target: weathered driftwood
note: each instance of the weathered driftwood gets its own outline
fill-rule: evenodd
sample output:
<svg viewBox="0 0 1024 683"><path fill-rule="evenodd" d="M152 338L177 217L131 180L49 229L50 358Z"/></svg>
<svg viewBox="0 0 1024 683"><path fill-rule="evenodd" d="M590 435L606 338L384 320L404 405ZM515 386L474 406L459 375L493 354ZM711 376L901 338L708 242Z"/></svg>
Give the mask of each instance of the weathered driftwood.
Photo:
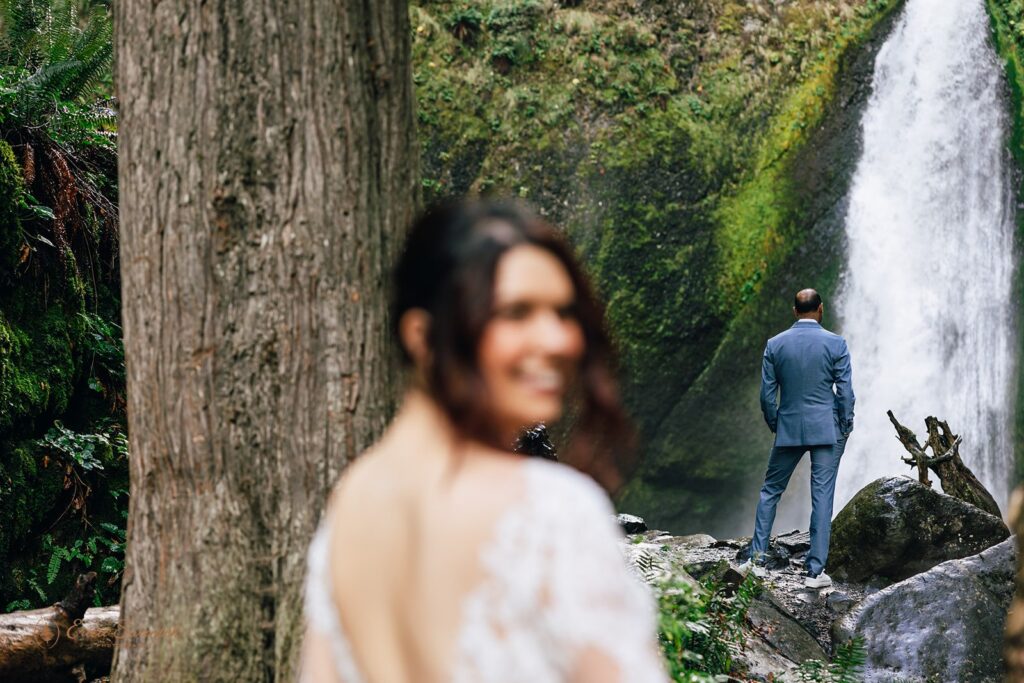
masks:
<svg viewBox="0 0 1024 683"><path fill-rule="evenodd" d="M961 459L959 453L962 437L954 434L946 422L930 415L925 420L928 431L928 439L922 448L915 433L901 424L890 409L887 413L896 430L897 437L911 456L902 458L906 464L917 468L919 481L930 487L932 483L928 476L929 468L939 477L943 492L973 505L1000 518L1001 513L994 498ZM929 447L933 455L926 454Z"/></svg>
<svg viewBox="0 0 1024 683"><path fill-rule="evenodd" d="M78 576L75 586L66 598L50 607L0 615L0 681L31 681L35 683L80 683L105 674L110 670L119 621L119 606L86 609L92 598L95 573Z"/></svg>

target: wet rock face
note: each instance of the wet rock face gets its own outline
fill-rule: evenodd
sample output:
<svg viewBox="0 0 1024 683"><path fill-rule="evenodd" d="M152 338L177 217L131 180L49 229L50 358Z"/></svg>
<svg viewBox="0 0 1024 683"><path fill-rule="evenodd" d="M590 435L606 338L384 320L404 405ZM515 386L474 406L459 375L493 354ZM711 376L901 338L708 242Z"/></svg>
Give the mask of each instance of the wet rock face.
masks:
<svg viewBox="0 0 1024 683"><path fill-rule="evenodd" d="M1006 539L1010 534L1002 520L967 503L934 490L908 477L881 478L862 489L833 520L829 565L830 573L835 577L850 581L864 581L876 577L891 581L899 581L928 570L945 561L974 555Z"/></svg>
<svg viewBox="0 0 1024 683"><path fill-rule="evenodd" d="M865 683L898 680L913 683L936 680L966 683L1002 680L1001 648L1004 621L1013 593L1016 556L1015 540L1011 538L972 557L942 563L930 570L868 596L834 627L836 642L845 642L856 636L864 637L869 660L864 675Z"/></svg>

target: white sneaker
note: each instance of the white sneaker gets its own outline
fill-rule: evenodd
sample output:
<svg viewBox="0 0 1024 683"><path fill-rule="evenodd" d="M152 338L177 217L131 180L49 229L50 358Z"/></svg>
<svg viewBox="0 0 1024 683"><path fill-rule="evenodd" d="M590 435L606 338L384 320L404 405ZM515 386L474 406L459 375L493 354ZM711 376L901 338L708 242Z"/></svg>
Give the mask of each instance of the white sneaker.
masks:
<svg viewBox="0 0 1024 683"><path fill-rule="evenodd" d="M805 587L818 589L832 586L833 583L831 578L823 570L817 577L806 577L804 583Z"/></svg>
<svg viewBox="0 0 1024 683"><path fill-rule="evenodd" d="M755 564L749 559L737 567L737 570L740 575L745 577L752 571L757 578L763 579L767 577L767 571L764 567Z"/></svg>

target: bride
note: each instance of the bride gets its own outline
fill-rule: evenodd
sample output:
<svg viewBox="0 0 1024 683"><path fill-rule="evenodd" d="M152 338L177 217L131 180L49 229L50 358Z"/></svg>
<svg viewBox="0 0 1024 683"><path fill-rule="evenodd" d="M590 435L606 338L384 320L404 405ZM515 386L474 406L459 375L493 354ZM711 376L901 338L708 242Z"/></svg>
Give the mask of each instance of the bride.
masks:
<svg viewBox="0 0 1024 683"><path fill-rule="evenodd" d="M482 202L453 205L429 212L413 227L395 273L392 320L410 375L401 409L379 442L347 468L335 488L309 551L302 681L318 683L467 682L644 682L666 680L655 638L656 615L651 595L630 573L616 544L620 536L606 492L622 483L616 457L628 452L629 428L617 398L611 348L603 326L603 314L569 248L552 228L518 204ZM511 444L524 426L559 420L568 397L576 407L574 436L563 458L575 467L512 453Z"/></svg>

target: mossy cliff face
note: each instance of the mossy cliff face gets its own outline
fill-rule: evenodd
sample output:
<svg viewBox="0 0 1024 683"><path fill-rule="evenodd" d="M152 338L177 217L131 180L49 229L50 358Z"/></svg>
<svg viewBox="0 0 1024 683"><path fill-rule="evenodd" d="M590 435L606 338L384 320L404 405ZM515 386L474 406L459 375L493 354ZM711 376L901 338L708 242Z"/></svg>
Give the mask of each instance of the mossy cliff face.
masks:
<svg viewBox="0 0 1024 683"><path fill-rule="evenodd" d="M421 2L413 6L414 66L427 197L494 191L529 198L570 234L608 303L611 325L626 359L628 401L645 437L645 465L626 492L621 505L672 531L734 531L750 515L771 440L756 407L760 357L765 339L788 324L792 292L811 285L829 294L840 269L842 200L858 153L859 111L869 88L873 55L893 18L898 1L774 2L614 0L603 2L504 1L486 2Z"/></svg>
<svg viewBox="0 0 1024 683"><path fill-rule="evenodd" d="M1024 185L1021 181L1024 176L1024 4L1019 0L985 0L991 21L993 40L997 53L1003 61L1007 84L1009 88L1010 112L1012 122L1010 140L1010 151L1015 164L1015 179L1018 190L1018 207L1024 205ZM1013 439L1016 468L1016 481L1024 481L1024 363L1018 362L1016 401L1016 416ZM1022 316L1018 311L1017 316L1018 358L1024 357L1024 333ZM1024 301L1024 270L1018 266L1015 285L1018 302ZM1018 230L1018 245L1024 238L1024 211L1017 210Z"/></svg>
<svg viewBox="0 0 1024 683"><path fill-rule="evenodd" d="M46 602L27 582L32 579L56 601L74 576L66 571L50 586L44 577L50 553L40 545L45 532L58 544L81 533L83 511L75 509L89 499L91 522L122 522L113 511L101 512L108 504L89 495L112 486L127 488L127 463L115 461L114 452L100 451L97 460L106 468L99 477L85 475L38 443L58 419L81 431L91 431L95 421L116 418L118 411L96 385L95 331L88 321L104 319L116 322L118 313L117 278L109 273L114 245L108 237L101 250L96 234L72 234L65 250L59 254L45 214L33 210L18 159L9 143L0 140L0 609L12 601L23 599L34 605ZM88 253L95 262L80 262L78 254Z"/></svg>
<svg viewBox="0 0 1024 683"><path fill-rule="evenodd" d="M31 526L47 512L61 486L62 479L60 471L40 472L40 464L25 447L15 443L15 426L34 420L49 410L65 408L74 370L67 356L72 339L60 329L51 329L49 337L44 334L38 349L33 348L36 340L23 323L24 313L35 314L36 293L15 289L13 275L20 261L19 248L22 242L18 205L23 196L22 175L10 146L0 140L0 236L0 273L2 277L0 304L0 434L9 437L0 442L0 558L6 558L13 539L25 536ZM25 323L31 328L45 327L43 320L30 315Z"/></svg>

